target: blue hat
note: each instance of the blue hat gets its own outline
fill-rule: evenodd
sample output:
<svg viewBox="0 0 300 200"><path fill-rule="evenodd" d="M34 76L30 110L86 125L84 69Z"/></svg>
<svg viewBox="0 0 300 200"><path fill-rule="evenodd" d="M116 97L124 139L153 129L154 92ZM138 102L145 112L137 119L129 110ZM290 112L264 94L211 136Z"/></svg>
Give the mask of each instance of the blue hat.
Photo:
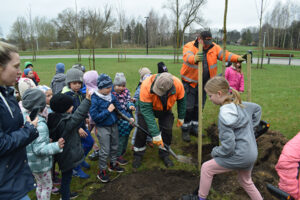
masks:
<svg viewBox="0 0 300 200"><path fill-rule="evenodd" d="M24 74L27 75L28 75L29 71L33 71L31 70L33 69L27 68L25 69L24 70Z"/></svg>
<svg viewBox="0 0 300 200"><path fill-rule="evenodd" d="M97 83L98 89L108 88L112 87L113 83L112 84L112 80L107 74L101 73L103 74L100 74L97 80Z"/></svg>
<svg viewBox="0 0 300 200"><path fill-rule="evenodd" d="M56 72L59 73L64 73L65 71L65 65L62 63L57 63L56 66Z"/></svg>

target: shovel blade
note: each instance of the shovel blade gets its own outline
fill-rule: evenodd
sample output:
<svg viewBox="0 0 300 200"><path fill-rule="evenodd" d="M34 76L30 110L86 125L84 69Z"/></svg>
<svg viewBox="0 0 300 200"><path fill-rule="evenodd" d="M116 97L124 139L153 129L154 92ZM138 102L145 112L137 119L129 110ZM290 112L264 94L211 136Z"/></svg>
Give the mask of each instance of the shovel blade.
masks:
<svg viewBox="0 0 300 200"><path fill-rule="evenodd" d="M192 158L187 156L179 155L177 155L177 161L188 164L195 164L192 160Z"/></svg>

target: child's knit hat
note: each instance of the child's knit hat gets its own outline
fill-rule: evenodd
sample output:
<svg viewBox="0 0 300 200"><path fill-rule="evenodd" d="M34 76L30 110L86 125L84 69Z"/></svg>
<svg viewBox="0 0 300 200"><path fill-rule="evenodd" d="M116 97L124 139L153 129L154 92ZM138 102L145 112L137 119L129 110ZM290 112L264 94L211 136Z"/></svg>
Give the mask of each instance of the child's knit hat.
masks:
<svg viewBox="0 0 300 200"><path fill-rule="evenodd" d="M144 76L148 74L151 74L151 72L149 68L145 67L144 67L140 69L139 70L140 78L140 82L142 82L144 80Z"/></svg>
<svg viewBox="0 0 300 200"><path fill-rule="evenodd" d="M22 103L23 107L29 111L32 111L34 107L35 109L36 107L40 108L40 112L41 111L45 108L46 104L46 97L44 93L40 90L36 88L31 88L33 89L27 89L22 97Z"/></svg>
<svg viewBox="0 0 300 200"><path fill-rule="evenodd" d="M82 71L75 68L72 68L68 70L66 74L66 83L67 85L72 82L83 82L83 73Z"/></svg>
<svg viewBox="0 0 300 200"><path fill-rule="evenodd" d="M108 88L112 87L113 83L112 84L112 80L107 74L101 73L103 74L100 74L97 80L97 83L98 89Z"/></svg>
<svg viewBox="0 0 300 200"><path fill-rule="evenodd" d="M65 113L72 105L73 107L73 101L71 96L65 94L59 93L53 96L50 101L50 107L54 112L59 113Z"/></svg>
<svg viewBox="0 0 300 200"><path fill-rule="evenodd" d="M19 82L18 83L19 92L21 97L22 97L26 90L32 88L36 88L36 86L32 79L28 78L20 78Z"/></svg>
<svg viewBox="0 0 300 200"><path fill-rule="evenodd" d="M121 73L116 73L113 84L116 85L126 85L126 80L125 76L123 72L119 72Z"/></svg>
<svg viewBox="0 0 300 200"><path fill-rule="evenodd" d="M159 75L156 76L158 76L155 81L152 90L153 88L153 92L159 96L162 96L167 93L166 92L172 88L173 84L173 78L172 74L171 74L167 72L164 72Z"/></svg>
<svg viewBox="0 0 300 200"><path fill-rule="evenodd" d="M32 62L28 61L24 63L24 67L26 68L32 66L33 68L33 66Z"/></svg>
<svg viewBox="0 0 300 200"><path fill-rule="evenodd" d="M98 75L97 71L93 70L89 71L85 73L84 72L83 79L85 84L89 91L92 93L98 90L97 83Z"/></svg>
<svg viewBox="0 0 300 200"><path fill-rule="evenodd" d="M56 66L56 73L64 73L65 71L65 65L62 63L57 63Z"/></svg>
<svg viewBox="0 0 300 200"><path fill-rule="evenodd" d="M29 68L25 68L27 69L24 69L24 74L27 75L28 75L29 72L33 70Z"/></svg>
<svg viewBox="0 0 300 200"><path fill-rule="evenodd" d="M158 73L168 72L168 69L164 63L165 62L160 62L157 64L158 68Z"/></svg>

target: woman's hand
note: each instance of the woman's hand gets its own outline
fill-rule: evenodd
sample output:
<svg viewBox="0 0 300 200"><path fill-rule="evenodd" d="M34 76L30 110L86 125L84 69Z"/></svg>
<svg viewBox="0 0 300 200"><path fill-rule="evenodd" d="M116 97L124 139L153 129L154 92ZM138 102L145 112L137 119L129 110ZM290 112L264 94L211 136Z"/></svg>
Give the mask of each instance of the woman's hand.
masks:
<svg viewBox="0 0 300 200"><path fill-rule="evenodd" d="M30 123L31 124L36 128L38 123L38 116L32 121L31 121L29 116L26 116L26 121Z"/></svg>

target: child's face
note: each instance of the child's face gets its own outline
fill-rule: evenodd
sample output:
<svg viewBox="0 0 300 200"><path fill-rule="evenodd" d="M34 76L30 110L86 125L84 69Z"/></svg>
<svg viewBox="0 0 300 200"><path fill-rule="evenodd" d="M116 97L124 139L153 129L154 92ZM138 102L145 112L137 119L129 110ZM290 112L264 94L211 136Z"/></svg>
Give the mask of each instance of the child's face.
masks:
<svg viewBox="0 0 300 200"><path fill-rule="evenodd" d="M34 76L33 71L29 71L27 75L27 77L31 79L35 77Z"/></svg>
<svg viewBox="0 0 300 200"><path fill-rule="evenodd" d="M113 87L108 87L110 88L103 88L98 90L99 93L103 95L107 95L111 92L112 88Z"/></svg>
<svg viewBox="0 0 300 200"><path fill-rule="evenodd" d="M48 90L47 90L45 94L46 94L46 104L49 105L50 105L50 101L53 95L52 90L50 89Z"/></svg>
<svg viewBox="0 0 300 200"><path fill-rule="evenodd" d="M236 69L236 71L241 72L241 63L237 62L239 63L235 63L234 65Z"/></svg>
<svg viewBox="0 0 300 200"><path fill-rule="evenodd" d="M70 87L74 92L78 92L81 88L82 84L83 83L78 81L76 82L70 82Z"/></svg>
<svg viewBox="0 0 300 200"><path fill-rule="evenodd" d="M125 85L116 85L115 84L114 89L117 93L120 93L124 91L126 87Z"/></svg>
<svg viewBox="0 0 300 200"><path fill-rule="evenodd" d="M224 94L223 96L221 91L219 91L216 93L212 93L206 90L205 90L207 94L208 98L209 96L210 101L216 105L222 105L225 99Z"/></svg>

